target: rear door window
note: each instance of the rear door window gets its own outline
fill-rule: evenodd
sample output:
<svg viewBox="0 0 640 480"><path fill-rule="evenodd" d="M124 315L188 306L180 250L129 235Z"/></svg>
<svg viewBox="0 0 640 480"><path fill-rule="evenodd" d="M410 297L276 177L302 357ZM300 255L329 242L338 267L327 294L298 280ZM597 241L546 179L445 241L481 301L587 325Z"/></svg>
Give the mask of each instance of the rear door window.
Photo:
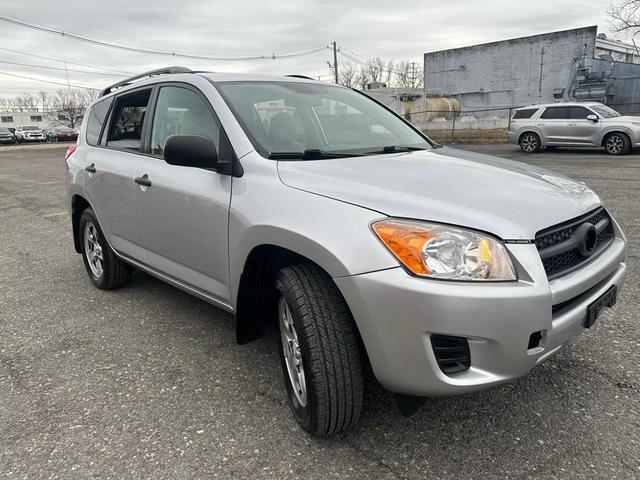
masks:
<svg viewBox="0 0 640 480"><path fill-rule="evenodd" d="M107 146L135 151L141 151L143 131L151 90L142 90L116 98L107 140Z"/></svg>
<svg viewBox="0 0 640 480"><path fill-rule="evenodd" d="M100 134L110 106L114 97L110 97L94 104L89 113L87 125L86 136L87 143L94 146L98 145Z"/></svg>
<svg viewBox="0 0 640 480"><path fill-rule="evenodd" d="M540 118L545 119L567 119L568 112L566 107L547 107L540 117Z"/></svg>
<svg viewBox="0 0 640 480"><path fill-rule="evenodd" d="M516 110L515 115L514 113L513 119L527 119L532 117L534 113L539 109L526 109Z"/></svg>

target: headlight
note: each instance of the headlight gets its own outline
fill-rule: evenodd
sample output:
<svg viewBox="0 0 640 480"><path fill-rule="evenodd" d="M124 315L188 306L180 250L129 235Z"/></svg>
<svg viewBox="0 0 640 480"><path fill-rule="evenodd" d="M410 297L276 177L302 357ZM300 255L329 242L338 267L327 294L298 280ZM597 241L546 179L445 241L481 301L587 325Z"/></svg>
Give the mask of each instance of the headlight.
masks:
<svg viewBox="0 0 640 480"><path fill-rule="evenodd" d="M414 221L396 220L380 220L371 225L376 235L397 259L407 268L416 275L431 278L466 281L511 281L517 279L511 259L504 245L498 240L484 234L460 228Z"/></svg>
<svg viewBox="0 0 640 480"><path fill-rule="evenodd" d="M638 126L640 127L640 122L632 122L633 125Z"/></svg>

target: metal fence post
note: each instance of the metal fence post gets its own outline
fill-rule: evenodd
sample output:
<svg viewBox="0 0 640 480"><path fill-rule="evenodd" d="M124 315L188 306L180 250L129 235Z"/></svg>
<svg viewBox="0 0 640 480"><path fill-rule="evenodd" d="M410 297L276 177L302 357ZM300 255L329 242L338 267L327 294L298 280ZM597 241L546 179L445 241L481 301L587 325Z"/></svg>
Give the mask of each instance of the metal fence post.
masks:
<svg viewBox="0 0 640 480"><path fill-rule="evenodd" d="M455 127L456 119L457 115L454 113L452 122L451 137L451 143L454 143L455 139Z"/></svg>

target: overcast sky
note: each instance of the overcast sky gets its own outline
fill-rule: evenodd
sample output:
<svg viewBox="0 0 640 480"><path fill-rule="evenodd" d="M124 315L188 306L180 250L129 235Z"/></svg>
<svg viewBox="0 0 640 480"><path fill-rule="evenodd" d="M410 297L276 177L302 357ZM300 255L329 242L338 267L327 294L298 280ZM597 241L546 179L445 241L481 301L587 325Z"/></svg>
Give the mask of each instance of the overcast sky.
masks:
<svg viewBox="0 0 640 480"><path fill-rule="evenodd" d="M240 56L306 50L327 45L334 40L345 50L364 59L371 57L422 62L422 53L522 36L598 24L599 31L609 34L611 29L606 16L609 0L394 0L342 0L214 0L126 0L96 1L92 0L38 1L21 0L4 2L0 14L101 40L133 46L203 55L233 55ZM286 59L233 62L196 61L114 50L0 22L0 47L69 61L131 72L137 72L168 65L180 65L206 70L304 74L329 80L330 73L326 62L333 59L329 49L310 55ZM0 96L10 96L44 89L51 91L61 87L0 75ZM66 81L65 72L0 63L0 71L62 82ZM0 61L64 68L62 63L0 50ZM99 88L116 81L118 77L69 72L71 83ZM70 65L69 69L87 69Z"/></svg>

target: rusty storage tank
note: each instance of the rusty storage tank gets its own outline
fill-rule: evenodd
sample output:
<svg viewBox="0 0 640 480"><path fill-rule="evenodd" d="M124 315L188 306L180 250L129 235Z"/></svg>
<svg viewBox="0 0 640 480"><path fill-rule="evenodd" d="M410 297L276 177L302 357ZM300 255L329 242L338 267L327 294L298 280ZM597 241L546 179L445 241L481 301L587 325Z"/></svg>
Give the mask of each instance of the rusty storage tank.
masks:
<svg viewBox="0 0 640 480"><path fill-rule="evenodd" d="M425 123L436 119L451 120L460 112L460 103L456 98L450 97L428 97L426 98L418 98L414 100L402 101L402 110L401 114L408 120L414 123Z"/></svg>

